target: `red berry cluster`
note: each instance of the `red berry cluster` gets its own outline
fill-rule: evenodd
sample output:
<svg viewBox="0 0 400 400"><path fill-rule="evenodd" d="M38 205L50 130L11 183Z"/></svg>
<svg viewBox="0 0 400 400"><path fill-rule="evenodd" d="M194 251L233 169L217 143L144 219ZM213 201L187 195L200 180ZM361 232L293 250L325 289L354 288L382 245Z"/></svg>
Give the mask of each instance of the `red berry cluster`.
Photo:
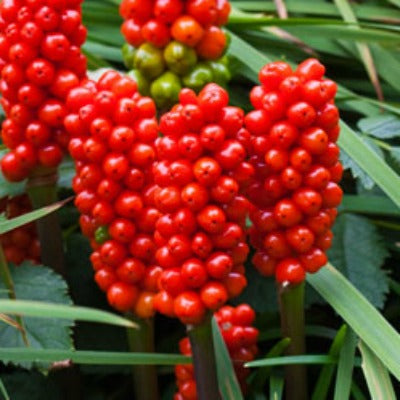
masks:
<svg viewBox="0 0 400 400"><path fill-rule="evenodd" d="M35 263L40 263L40 245L38 240L36 227L34 223L30 223L17 228L4 234L0 235L0 242L3 248L6 260L16 265L21 264L24 260L29 260ZM27 195L21 195L13 197L5 197L0 200L0 214L4 214L7 219L11 219L32 211L31 203Z"/></svg>
<svg viewBox="0 0 400 400"><path fill-rule="evenodd" d="M244 113L240 108L228 106L229 94L217 84L209 84L197 96L191 89L183 89L180 94L180 103L160 118L160 130L164 137L157 138L156 145L158 162L154 166L154 182L160 187L155 193L155 204L164 215L157 221L154 236L158 248L155 255L157 263L163 268L159 283L161 291L154 300L155 309L164 314L178 317L184 324L195 324L201 322L207 310L216 310L230 298L238 295L246 285L243 265L249 250L245 240L245 222L248 209L248 201L238 194L242 186L250 179L248 172L254 170L246 160L246 148L240 143Z"/></svg>
<svg viewBox="0 0 400 400"><path fill-rule="evenodd" d="M120 14L125 20L121 29L128 43L135 47L147 42L157 47L165 47L171 40L175 40L195 49L197 54L204 59L218 59L224 51L226 46L226 36L219 26L226 24L230 11L230 3L226 0L146 0L123 0L120 6Z"/></svg>
<svg viewBox="0 0 400 400"><path fill-rule="evenodd" d="M214 314L219 326L222 335L231 357L235 371L243 392L246 392L246 379L249 373L248 369L244 368L244 363L252 361L258 353L257 341L259 333L257 329L252 326L255 319L255 313L249 305L242 304L236 307L224 306ZM197 400L196 384L193 365L178 365L174 368L179 392L174 396L174 400ZM179 346L181 353L188 356L192 356L191 347L188 337L180 341Z"/></svg>
<svg viewBox="0 0 400 400"><path fill-rule="evenodd" d="M323 78L326 68L315 59L308 59L300 64L294 72L286 62L276 62L268 64L262 68L259 74L261 85L253 88L250 95L251 102L256 110L250 112L245 118L246 127L252 135L251 142L251 162L256 170L256 179L248 189L247 195L257 208L250 214L253 225L250 234L251 241L257 250L253 260L255 267L264 275L275 275L278 281L297 283L304 280L306 272L315 273L328 261L325 252L331 246L332 236L331 227L337 215L336 207L340 204L343 192L338 184L342 176L343 168L339 161L339 149L336 143L339 133L339 112L333 101L338 87L333 81Z"/></svg>
<svg viewBox="0 0 400 400"><path fill-rule="evenodd" d="M153 313L152 301L154 293L157 289L157 280L162 268L154 266L153 261L156 245L152 235L155 228L155 223L161 214L154 205L154 188L151 184L151 167L155 157L154 142L158 135L158 125L155 117L156 111L153 101L138 94L136 82L113 71L107 71L97 82L87 81L81 86L71 90L66 101L69 113L65 119L65 126L71 138L69 145L69 152L75 160L77 173L73 181L73 188L77 195L75 203L81 214L80 222L83 233L91 239L91 244L94 251L91 256L92 264L96 272L95 279L100 288L106 292L109 303L115 308L121 311L134 311L139 317L150 317Z"/></svg>
<svg viewBox="0 0 400 400"><path fill-rule="evenodd" d="M11 151L2 159L1 166L5 177L12 182L24 180L36 166L55 167L60 163L68 140L62 124L66 112L64 101L69 89L77 85L86 73L86 60L79 50L86 37L86 28L82 25L80 4L82 0L50 0L46 1L28 0L2 0L0 7L0 62L1 72L0 89L2 96L1 103L7 116L2 126L2 141Z"/></svg>

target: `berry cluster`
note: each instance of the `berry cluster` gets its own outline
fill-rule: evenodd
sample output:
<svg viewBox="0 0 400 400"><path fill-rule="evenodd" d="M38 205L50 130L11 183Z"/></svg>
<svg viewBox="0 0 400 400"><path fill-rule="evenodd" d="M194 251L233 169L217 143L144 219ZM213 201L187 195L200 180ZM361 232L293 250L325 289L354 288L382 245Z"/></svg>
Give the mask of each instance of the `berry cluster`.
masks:
<svg viewBox="0 0 400 400"><path fill-rule="evenodd" d="M154 102L150 98L142 97L137 91L136 82L113 71L108 71L100 77L97 83L89 81L70 91L66 101L69 113L64 122L70 137L69 150L76 163L76 175L73 181L73 189L77 194L75 203L81 214L80 223L83 233L90 238L93 251L91 261L95 271L95 279L100 288L106 292L109 303L115 308L121 311L133 311L140 317L150 317L153 313L153 295L157 288L157 282L161 269L153 264L156 245L152 235L155 229L155 223L161 215L154 205L154 186L151 186L151 167L155 157L154 142L158 135L158 127Z"/></svg>
<svg viewBox="0 0 400 400"><path fill-rule="evenodd" d="M6 260L16 265L21 264L24 260L29 260L35 263L40 263L40 246L37 234L35 223L30 223L17 228L4 234L0 235L0 242L3 248ZM33 210L28 195L21 195L13 197L5 197L0 200L0 214L4 214L7 219L15 218Z"/></svg>
<svg viewBox="0 0 400 400"><path fill-rule="evenodd" d="M251 177L252 166L245 161L247 154L242 142L244 112L240 108L228 106L229 94L217 84L208 84L197 96L191 89L183 89L180 93L180 102L170 112L163 115L160 120L160 131L164 135L156 140L157 160L153 169L154 181L159 187L154 196L156 206L164 214L157 222L154 237L158 248L155 255L157 263L163 268L159 284L161 290L154 300L154 306L160 313L178 317L184 324L195 324L201 322L207 310L216 310L230 298L238 295L246 285L243 266L249 251L245 238L245 221L249 206L247 200L238 193Z"/></svg>
<svg viewBox="0 0 400 400"><path fill-rule="evenodd" d="M245 125L252 135L251 144L251 161L256 171L256 179L248 189L247 194L251 202L256 206L251 215L253 226L250 232L250 240L257 250L253 260L255 267L264 275L275 275L278 281L297 283L304 280L306 272L315 273L328 261L325 252L331 246L332 236L331 227L337 214L336 207L340 204L343 192L338 184L342 176L343 168L339 161L339 149L336 143L339 133L339 112L333 101L338 87L333 81L323 78L325 71L324 66L314 59L308 59L300 64L294 72L288 64L281 62L271 63L262 68L259 74L261 85L253 88L250 95L251 102L256 110L250 112L245 118Z"/></svg>
<svg viewBox="0 0 400 400"><path fill-rule="evenodd" d="M66 112L64 101L69 89L77 85L86 73L86 60L79 50L86 37L86 28L82 25L80 4L82 0L56 0L52 1L16 0L3 0L0 6L0 60L1 72L0 89L2 96L1 103L7 116L2 126L2 141L11 151L2 159L1 166L5 177L11 181L20 181L26 178L36 166L55 167L60 163L68 142L63 126L63 120Z"/></svg>
<svg viewBox="0 0 400 400"><path fill-rule="evenodd" d="M255 319L255 313L249 305L242 304L236 307L224 306L219 311L214 314L217 321L222 335L231 357L235 371L243 392L246 392L246 379L250 371L244 367L244 363L252 361L258 353L257 342L259 332L256 328L252 327ZM178 365L174 368L179 391L175 395L174 400L197 400L196 384L193 365ZM181 353L188 356L192 356L189 338L185 338L180 341L179 346Z"/></svg>
<svg viewBox="0 0 400 400"><path fill-rule="evenodd" d="M166 108L178 101L178 94L182 86L198 91L208 83L214 82L224 86L231 77L225 60L221 58L227 46L227 37L220 27L226 23L230 12L230 5L228 0L123 0L120 7L120 13L124 20L121 30L128 44L124 46L123 51L124 59L127 67L134 70L129 74L137 80L140 92L146 95L150 94L158 106Z"/></svg>

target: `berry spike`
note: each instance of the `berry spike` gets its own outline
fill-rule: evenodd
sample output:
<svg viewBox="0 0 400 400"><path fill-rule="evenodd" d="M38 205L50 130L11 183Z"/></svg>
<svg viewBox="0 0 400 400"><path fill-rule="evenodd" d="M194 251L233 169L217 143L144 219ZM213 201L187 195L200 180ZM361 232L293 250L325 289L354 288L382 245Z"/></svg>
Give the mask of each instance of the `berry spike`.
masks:
<svg viewBox="0 0 400 400"><path fill-rule="evenodd" d="M157 160L153 168L154 181L159 187L154 193L155 206L164 214L157 222L154 237L157 247L156 260L163 270L159 283L161 291L155 298L154 305L159 312L171 316L176 316L185 324L200 324L208 311L214 311L225 304L227 300L240 294L246 284L243 265L249 250L245 240L245 223L249 205L246 199L239 194L251 178L252 166L246 161L247 157L243 124L244 113L241 109L229 106L228 92L216 84L209 84L197 96L189 88L180 92L180 102L160 118L160 131L164 135L156 140Z"/></svg>
<svg viewBox="0 0 400 400"><path fill-rule="evenodd" d="M161 214L155 206L154 197L155 187L152 183L151 167L155 157L154 141L158 135L158 125L155 117L156 109L152 100L138 94L136 84L132 79L124 77L114 71L108 71L99 78L98 82L86 81L80 86L70 91L67 98L68 113L65 119L65 126L70 136L69 150L76 163L76 175L73 180L73 188L77 195L75 203L80 213L80 223L82 231L90 239L93 250L91 260L95 273L95 279L99 287L106 292L109 303L119 311L133 311L138 317L149 318L154 314L153 299L161 269L155 265L155 257L156 243L153 237L156 222Z"/></svg>
<svg viewBox="0 0 400 400"><path fill-rule="evenodd" d="M35 169L41 168L54 169L59 165L66 150L68 139L63 126L63 120L66 113L65 101L68 91L78 85L81 80L86 77L86 59L79 49L86 37L86 30L81 21L81 1L63 2L35 2L24 0L11 0L0 3L0 16L4 23L4 28L0 34L0 66L1 70L0 89L2 95L1 104L5 110L6 118L2 126L2 141L10 151L1 161L1 170L8 181L21 181L31 175Z"/></svg>
<svg viewBox="0 0 400 400"><path fill-rule="evenodd" d="M228 0L156 0L152 1L132 0L123 0L120 6L120 13L124 21L121 27L121 31L127 43L123 47L123 56L126 66L130 70L129 75L138 82L139 90L143 95L151 95L159 108L167 109L178 101L178 94L182 87L190 88L199 92L206 84L214 82L224 86L230 79L230 74L224 54L228 44L226 33L220 28L227 22L231 7Z"/></svg>
<svg viewBox="0 0 400 400"><path fill-rule="evenodd" d="M260 273L267 276L274 275L279 282L301 283L305 278L306 273L314 273L327 263L326 251L331 247L332 235L331 229L337 214L336 207L340 204L343 192L338 184L341 179L343 170L339 160L339 149L336 143L339 132L339 112L333 101L338 87L334 82L324 77L325 67L315 59L308 59L300 64L294 72L288 64L281 62L273 62L263 67L259 73L260 85L255 87L250 94L251 103L255 109L245 116L245 125L251 135L250 140L251 162L256 171L254 180L248 187L246 193L254 208L250 216L252 223L250 230L250 239L256 251L252 261Z"/></svg>

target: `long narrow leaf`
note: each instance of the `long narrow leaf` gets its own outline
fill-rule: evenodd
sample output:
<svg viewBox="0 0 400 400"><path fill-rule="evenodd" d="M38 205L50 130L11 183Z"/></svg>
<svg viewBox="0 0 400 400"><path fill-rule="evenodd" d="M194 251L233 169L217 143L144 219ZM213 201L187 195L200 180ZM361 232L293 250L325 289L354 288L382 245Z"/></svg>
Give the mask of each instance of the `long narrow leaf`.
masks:
<svg viewBox="0 0 400 400"><path fill-rule="evenodd" d="M388 371L377 356L362 340L359 345L362 356L362 368L372 399L396 400L396 398L390 377Z"/></svg>
<svg viewBox="0 0 400 400"><path fill-rule="evenodd" d="M400 207L400 177L370 148L362 140L348 125L341 121L341 134L338 143L354 161L358 164L395 203Z"/></svg>
<svg viewBox="0 0 400 400"><path fill-rule="evenodd" d="M15 362L53 362L69 360L77 364L96 365L166 365L187 364L191 362L191 358L186 356L171 354L147 353L128 353L118 352L86 351L58 350L46 349L20 348L0 348L0 359L4 362L14 361Z"/></svg>
<svg viewBox="0 0 400 400"><path fill-rule="evenodd" d="M242 394L229 354L215 318L213 318L212 322L214 346L215 346L215 355L217 366L218 381L223 400L228 400L232 399L239 400L243 400Z"/></svg>
<svg viewBox="0 0 400 400"><path fill-rule="evenodd" d="M297 365L302 364L313 365L333 364L337 363L337 359L328 355L315 354L317 355L286 356L282 357L269 358L258 360L252 361L245 364L245 367L251 368L252 367L279 366L286 365Z"/></svg>
<svg viewBox="0 0 400 400"><path fill-rule="evenodd" d="M284 381L284 377L279 375L273 375L271 376L270 381L270 400L281 400L283 395Z"/></svg>
<svg viewBox="0 0 400 400"><path fill-rule="evenodd" d="M346 336L340 353L337 374L335 388L334 400L348 400L351 392L351 387L354 364L355 352L356 347L357 343L357 337L352 329L347 329Z"/></svg>
<svg viewBox="0 0 400 400"><path fill-rule="evenodd" d="M0 234L6 233L14 229L34 221L39 219L54 212L64 206L68 202L73 198L68 198L68 199L58 202L49 206L44 207L11 219L7 220L0 220Z"/></svg>
<svg viewBox="0 0 400 400"><path fill-rule="evenodd" d="M368 196L348 195L344 195L342 203L338 210L341 212L347 212L369 214L379 215L386 216L393 216L400 217L400 208L394 204L391 200L383 196Z"/></svg>
<svg viewBox="0 0 400 400"><path fill-rule="evenodd" d="M326 364L322 369L320 373L313 393L312 400L322 400L327 398L328 393L332 380L335 369L334 365ZM343 344L348 327L344 324L339 330L331 346L329 351L329 355L334 358L338 357Z"/></svg>
<svg viewBox="0 0 400 400"><path fill-rule="evenodd" d="M17 300L0 300L0 313L42 318L51 318L86 321L109 324L133 328L138 326L129 320L105 311L84 307L72 306L33 301Z"/></svg>
<svg viewBox="0 0 400 400"><path fill-rule="evenodd" d="M395 376L400 380L400 336L386 320L344 276L331 265L329 264L316 274L307 276L307 280L313 287L335 310L370 348L374 353L379 354L380 359Z"/></svg>
<svg viewBox="0 0 400 400"><path fill-rule="evenodd" d="M4 400L10 400L10 398L5 386L2 380L0 378L0 392L4 398Z"/></svg>

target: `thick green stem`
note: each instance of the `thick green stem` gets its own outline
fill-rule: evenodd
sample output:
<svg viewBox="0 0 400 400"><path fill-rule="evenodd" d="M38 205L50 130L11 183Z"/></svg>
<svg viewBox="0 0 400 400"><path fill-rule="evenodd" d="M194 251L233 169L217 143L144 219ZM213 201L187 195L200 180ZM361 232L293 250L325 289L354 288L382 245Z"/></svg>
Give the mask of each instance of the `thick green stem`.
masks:
<svg viewBox="0 0 400 400"><path fill-rule="evenodd" d="M7 261L1 243L0 244L0 271L4 284L8 291L8 295L11 300L16 300L16 297L14 285ZM26 331L23 320L20 316L16 316L16 321L18 325L25 345L28 347L29 343Z"/></svg>
<svg viewBox="0 0 400 400"><path fill-rule="evenodd" d="M135 399L138 400L156 400L159 398L157 376L157 371L155 366L144 366L138 365L133 367L133 375ZM142 319L131 317L134 322L139 325L139 329L127 329L129 347L131 352L143 352L154 353L154 319Z"/></svg>
<svg viewBox="0 0 400 400"><path fill-rule="evenodd" d="M66 274L64 262L64 253L62 235L58 214L54 212L42 218L37 221L37 226L41 249L41 260L44 265L50 267L56 272L65 277ZM36 209L53 204L57 201L57 170L52 170L45 169L37 170L33 175L29 177L27 185L27 190L34 209Z"/></svg>
<svg viewBox="0 0 400 400"><path fill-rule="evenodd" d="M305 354L305 332L304 309L304 283L297 285L280 285L278 289L279 291L279 299L281 319L281 324L282 336L290 338L291 342L286 351L286 355L300 355ZM286 367L286 400L308 400L307 385L307 374L305 365L291 365Z"/></svg>
<svg viewBox="0 0 400 400"><path fill-rule="evenodd" d="M187 329L192 351L198 398L200 400L222 400L219 391L216 365L212 332L211 317L208 317L202 324L194 326L188 326Z"/></svg>

